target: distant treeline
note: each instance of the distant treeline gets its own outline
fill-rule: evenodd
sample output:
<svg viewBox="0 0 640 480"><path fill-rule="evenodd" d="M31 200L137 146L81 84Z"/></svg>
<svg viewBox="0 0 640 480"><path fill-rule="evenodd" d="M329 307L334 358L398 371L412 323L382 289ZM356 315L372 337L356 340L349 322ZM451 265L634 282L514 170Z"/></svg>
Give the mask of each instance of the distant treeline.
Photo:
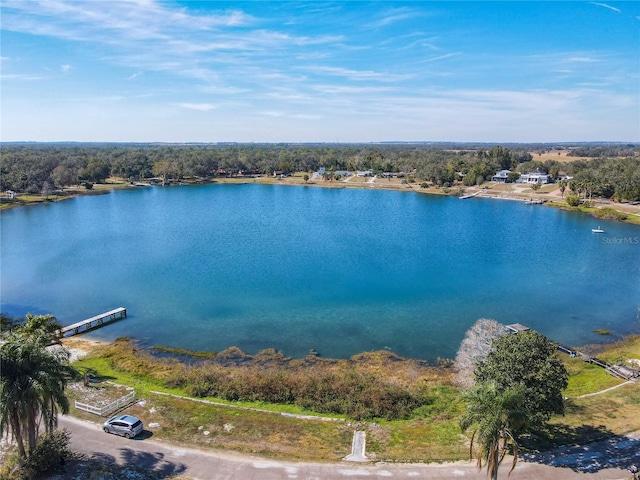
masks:
<svg viewBox="0 0 640 480"><path fill-rule="evenodd" d="M605 158L608 157L624 157L638 155L638 147L631 144L625 145L596 145L582 146L575 148L568 149L567 156L576 157Z"/></svg>
<svg viewBox="0 0 640 480"><path fill-rule="evenodd" d="M496 171L506 169L516 172L512 178L517 178L518 174L540 169L556 179L562 174L574 177L574 186L590 194L620 200L640 200L640 146L591 145L569 149L571 154L596 157L588 161L560 162L556 160L536 161L530 152L542 152L552 148L536 145L494 146L490 148L469 145L391 144L208 144L204 145L110 144L3 144L1 148L0 189L31 193L50 193L62 187L90 183L100 183L111 177L118 177L132 182L156 177L166 180L196 179L205 181L221 176L286 174L298 171L311 172L323 167L329 172L337 170L369 170L374 174L403 172L410 181L425 182L444 187L460 184L470 186L489 181ZM608 158L605 154L624 154L627 158Z"/></svg>

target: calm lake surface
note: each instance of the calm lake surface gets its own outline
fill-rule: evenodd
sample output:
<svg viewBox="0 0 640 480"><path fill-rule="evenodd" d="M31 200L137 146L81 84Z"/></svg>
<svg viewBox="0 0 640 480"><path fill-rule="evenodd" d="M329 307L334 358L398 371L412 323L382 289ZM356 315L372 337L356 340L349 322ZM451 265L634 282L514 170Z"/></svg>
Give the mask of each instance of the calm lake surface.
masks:
<svg viewBox="0 0 640 480"><path fill-rule="evenodd" d="M1 311L17 317L29 313L52 313L65 325L123 305L130 317L89 334L94 338L109 340L130 335L145 344L217 351L235 345L250 353L272 347L290 356L305 356L313 347L326 357L346 357L363 351L385 349L413 358L453 357L466 331L478 318L492 318L504 324L519 322L540 331L552 339L575 346L607 340L592 330L604 327L618 336L640 331L640 227L598 220L588 216L517 202L486 199L465 200L406 192L283 186L215 185L141 188L6 211L1 213ZM600 224L605 234L593 234L590 230Z"/></svg>

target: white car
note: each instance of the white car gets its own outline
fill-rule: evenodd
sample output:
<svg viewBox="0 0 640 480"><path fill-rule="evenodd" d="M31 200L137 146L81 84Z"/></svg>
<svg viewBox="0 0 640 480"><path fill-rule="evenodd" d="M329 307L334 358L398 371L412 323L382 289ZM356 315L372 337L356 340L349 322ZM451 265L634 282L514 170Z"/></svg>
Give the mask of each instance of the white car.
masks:
<svg viewBox="0 0 640 480"><path fill-rule="evenodd" d="M126 437L127 438L133 438L143 431L143 423L136 417L128 415L119 415L121 416L116 416L109 419L103 424L103 430L107 433L111 433Z"/></svg>

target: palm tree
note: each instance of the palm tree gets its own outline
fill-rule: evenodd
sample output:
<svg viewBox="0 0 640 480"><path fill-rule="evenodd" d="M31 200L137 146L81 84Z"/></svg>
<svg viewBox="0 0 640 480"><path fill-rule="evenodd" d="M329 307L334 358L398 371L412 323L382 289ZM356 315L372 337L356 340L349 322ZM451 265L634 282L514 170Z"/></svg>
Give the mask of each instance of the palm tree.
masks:
<svg viewBox="0 0 640 480"><path fill-rule="evenodd" d="M20 327L19 331L21 336L28 336L41 335L47 338L49 343L59 343L59 336L58 332L63 326L57 321L56 317L50 314L42 315L34 315L28 312L25 317L25 323Z"/></svg>
<svg viewBox="0 0 640 480"><path fill-rule="evenodd" d="M513 449L513 461L510 473L515 468L518 457L518 444L516 440L516 434L526 426L526 419L520 407L523 399L523 393L520 387L499 392L493 383L482 383L466 394L467 410L460 421L460 426L463 431L472 430L470 449L470 458L473 458L474 441L480 445L477 454L477 465L481 470L483 461L486 463L487 473L493 480L497 480L499 466L510 447Z"/></svg>
<svg viewBox="0 0 640 480"><path fill-rule="evenodd" d="M69 353L65 348L46 349L50 337L42 331L22 332L19 327L17 332L12 332L0 349L0 435L9 432L16 440L20 456L25 459L35 448L41 424L44 424L45 432L50 433L57 427L57 412L68 413L69 403L65 393L66 384L75 371L68 365Z"/></svg>
<svg viewBox="0 0 640 480"><path fill-rule="evenodd" d="M560 184L561 198L564 198L564 193L566 189L567 185L567 182L564 180L563 180L559 182L561 183Z"/></svg>

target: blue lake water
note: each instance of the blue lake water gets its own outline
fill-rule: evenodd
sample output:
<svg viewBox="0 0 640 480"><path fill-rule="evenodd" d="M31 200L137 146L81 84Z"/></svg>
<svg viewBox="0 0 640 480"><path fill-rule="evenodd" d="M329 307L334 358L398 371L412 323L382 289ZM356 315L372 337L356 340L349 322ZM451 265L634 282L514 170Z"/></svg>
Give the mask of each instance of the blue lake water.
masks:
<svg viewBox="0 0 640 480"><path fill-rule="evenodd" d="M215 351L234 345L250 353L272 347L290 356L305 356L312 348L329 357L346 357L362 351L388 349L410 358L453 358L466 330L479 318L493 318L502 323L523 323L558 341L576 346L605 340L592 331L600 327L621 335L640 331L640 228L549 208L508 201L432 196L409 192L281 186L217 185L141 188L6 211L1 213L1 311L19 317L28 312L53 314L66 325L122 305L128 309L129 318L90 333L91 337L107 340L130 335L145 344ZM590 233L599 224L606 233Z"/></svg>

